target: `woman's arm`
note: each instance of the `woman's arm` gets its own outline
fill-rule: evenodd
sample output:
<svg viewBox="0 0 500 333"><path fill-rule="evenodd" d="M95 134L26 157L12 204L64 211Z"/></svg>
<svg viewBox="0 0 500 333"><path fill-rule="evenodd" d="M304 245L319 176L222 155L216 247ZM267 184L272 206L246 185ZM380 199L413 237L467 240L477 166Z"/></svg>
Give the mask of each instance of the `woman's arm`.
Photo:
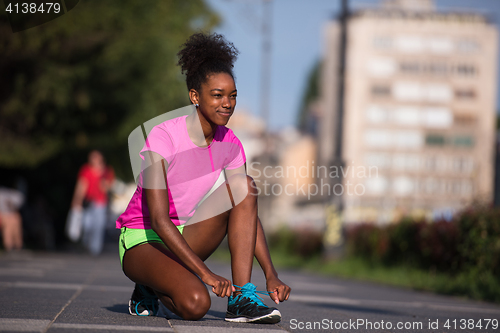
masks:
<svg viewBox="0 0 500 333"><path fill-rule="evenodd" d="M274 292L269 296L277 303L288 299L290 294L291 288L278 279L278 274L273 265L267 244L263 228L259 217L257 217L257 230L255 252L254 254L266 277L267 290ZM241 173L246 174L246 162L244 165L236 169L229 170L225 170L227 179L236 174Z"/></svg>
<svg viewBox="0 0 500 333"><path fill-rule="evenodd" d="M73 198L71 204L71 208L74 208L81 209L83 205L84 197L85 199L85 194L87 190L88 184L87 180L82 177L79 177L77 181L74 192Z"/></svg>
<svg viewBox="0 0 500 333"><path fill-rule="evenodd" d="M166 175L168 164L160 155L147 152L145 158L145 163L149 166L143 170L143 189L150 214L151 226L172 253L178 257L184 264L201 278L203 282L213 287L212 289L215 294L221 297L230 296L233 289L232 285L230 281L211 272L201 259L194 253L171 220L169 214L168 184L166 179Z"/></svg>
<svg viewBox="0 0 500 333"><path fill-rule="evenodd" d="M280 280L272 262L260 218L257 218L257 233L255 251L255 256L264 273L266 278L267 290L273 292L270 296L277 304L281 301L288 300L291 288Z"/></svg>

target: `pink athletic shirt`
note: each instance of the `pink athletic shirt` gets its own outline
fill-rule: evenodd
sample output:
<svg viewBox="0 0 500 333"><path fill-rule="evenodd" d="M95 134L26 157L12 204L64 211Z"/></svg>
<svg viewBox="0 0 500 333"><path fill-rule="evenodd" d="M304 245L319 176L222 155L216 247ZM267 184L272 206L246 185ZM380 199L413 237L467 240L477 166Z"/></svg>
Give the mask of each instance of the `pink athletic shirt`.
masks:
<svg viewBox="0 0 500 333"><path fill-rule="evenodd" d="M223 169L234 169L244 165L246 159L242 145L231 129L224 126L218 126L212 142L208 147L198 147L191 140L188 133L186 123L186 115L163 122L152 129L140 154L143 160L146 152L151 151L160 154L168 163L167 177L169 202L169 214L172 221L177 226L186 223L193 215L200 201L214 185ZM125 211L116 221L116 228L126 227L133 229L151 229L149 212L140 181L137 188Z"/></svg>

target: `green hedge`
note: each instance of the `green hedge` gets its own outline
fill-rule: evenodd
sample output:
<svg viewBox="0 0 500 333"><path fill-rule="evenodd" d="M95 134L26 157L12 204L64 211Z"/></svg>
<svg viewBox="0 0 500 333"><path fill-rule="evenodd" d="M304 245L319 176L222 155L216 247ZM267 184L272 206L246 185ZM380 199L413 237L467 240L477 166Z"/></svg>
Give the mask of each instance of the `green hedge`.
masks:
<svg viewBox="0 0 500 333"><path fill-rule="evenodd" d="M449 284L440 287L443 292L469 295L475 298L500 301L500 209L487 207L468 208L457 215L450 221L441 220L432 222L405 218L398 223L382 226L377 226L370 224L360 224L346 230L346 248L348 255L365 259L387 265L403 265L447 273L454 278Z"/></svg>

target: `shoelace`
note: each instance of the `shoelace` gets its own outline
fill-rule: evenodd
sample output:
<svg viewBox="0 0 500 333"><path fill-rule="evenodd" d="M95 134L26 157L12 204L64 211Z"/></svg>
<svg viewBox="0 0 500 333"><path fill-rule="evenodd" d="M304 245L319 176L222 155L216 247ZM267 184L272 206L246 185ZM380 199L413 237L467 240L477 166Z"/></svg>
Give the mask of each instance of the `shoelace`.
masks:
<svg viewBox="0 0 500 333"><path fill-rule="evenodd" d="M271 292L267 291L260 291L256 290L256 286L251 283L246 283L243 287L235 285L232 285L236 288L239 288L241 292L241 296L249 298L260 306L267 306L263 303L263 299L258 295L257 294L269 295Z"/></svg>
<svg viewBox="0 0 500 333"><path fill-rule="evenodd" d="M151 294L141 286L139 286L144 297L144 299L136 303L135 308L136 314L140 316L148 316L152 312L155 316L156 314L158 309L158 305L156 296ZM139 314L139 311L138 306L141 304L148 310L148 314Z"/></svg>

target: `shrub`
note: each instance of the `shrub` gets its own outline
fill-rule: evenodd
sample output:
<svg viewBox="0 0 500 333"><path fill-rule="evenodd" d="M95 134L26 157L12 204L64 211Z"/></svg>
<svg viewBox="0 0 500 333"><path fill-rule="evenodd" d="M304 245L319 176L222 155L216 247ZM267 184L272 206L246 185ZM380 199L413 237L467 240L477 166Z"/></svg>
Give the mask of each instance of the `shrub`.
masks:
<svg viewBox="0 0 500 333"><path fill-rule="evenodd" d="M306 228L294 229L284 227L271 234L267 237L269 246L273 250L285 253L298 255L304 258L308 258L320 254L323 248L323 235L318 231L311 230Z"/></svg>
<svg viewBox="0 0 500 333"><path fill-rule="evenodd" d="M405 218L398 223L385 226L376 226L372 224L360 224L346 230L346 237L347 253L351 256L359 257L388 265L406 265L434 271L438 270L456 277L452 282L439 286L438 291L456 294L465 294L475 298L496 301L500 301L500 283L498 279L500 275L500 209L482 206L478 206L473 208L469 208L458 214L450 221L440 220L432 222Z"/></svg>

